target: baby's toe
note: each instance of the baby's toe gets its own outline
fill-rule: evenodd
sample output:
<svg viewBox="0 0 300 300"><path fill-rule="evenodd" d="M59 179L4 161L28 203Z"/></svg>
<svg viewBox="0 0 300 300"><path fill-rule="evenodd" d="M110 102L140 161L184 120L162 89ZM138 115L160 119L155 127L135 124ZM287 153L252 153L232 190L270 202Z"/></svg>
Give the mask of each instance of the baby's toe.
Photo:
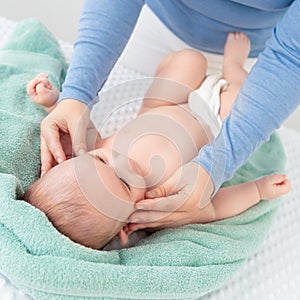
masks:
<svg viewBox="0 0 300 300"><path fill-rule="evenodd" d="M233 32L230 32L227 37L227 41L231 41L235 39L235 34L237 33Z"/></svg>

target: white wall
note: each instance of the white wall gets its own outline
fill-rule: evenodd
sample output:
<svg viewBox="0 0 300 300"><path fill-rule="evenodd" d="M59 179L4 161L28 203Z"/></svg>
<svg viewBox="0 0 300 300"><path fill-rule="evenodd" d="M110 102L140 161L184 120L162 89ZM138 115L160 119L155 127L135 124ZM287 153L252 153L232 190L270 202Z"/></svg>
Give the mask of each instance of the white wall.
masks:
<svg viewBox="0 0 300 300"><path fill-rule="evenodd" d="M36 17L43 21L44 23L55 36L66 41L73 43L76 39L79 20L84 0L0 0L0 15L12 20L18 20L30 17Z"/></svg>
<svg viewBox="0 0 300 300"><path fill-rule="evenodd" d="M59 38L72 43L76 40L78 24L82 7L85 0L1 0L0 5L0 15L8 18L12 20L18 20L29 17L36 17L43 21L50 30ZM296 129L300 132L300 107L288 120L284 125Z"/></svg>

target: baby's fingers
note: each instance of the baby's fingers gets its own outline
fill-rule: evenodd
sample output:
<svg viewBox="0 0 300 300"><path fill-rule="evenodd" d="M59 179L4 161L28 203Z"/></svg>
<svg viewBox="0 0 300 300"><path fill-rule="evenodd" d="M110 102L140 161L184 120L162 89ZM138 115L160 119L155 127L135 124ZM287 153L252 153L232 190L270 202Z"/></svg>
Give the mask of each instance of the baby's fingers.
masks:
<svg viewBox="0 0 300 300"><path fill-rule="evenodd" d="M36 78L30 81L29 82L27 85L26 90L28 94L28 95L32 95L36 94L36 86L40 81Z"/></svg>
<svg viewBox="0 0 300 300"><path fill-rule="evenodd" d="M38 84L43 84L45 88L50 89L52 89L52 85L50 81L46 78L41 78L37 79L39 80Z"/></svg>
<svg viewBox="0 0 300 300"><path fill-rule="evenodd" d="M291 187L290 181L286 178L285 180L276 185L277 190L281 193L281 195L288 193L290 191Z"/></svg>
<svg viewBox="0 0 300 300"><path fill-rule="evenodd" d="M284 180L288 179L287 178L287 175L285 174L280 174L274 173L276 174L269 175L269 179L272 184L276 184L276 185L281 183L285 181Z"/></svg>

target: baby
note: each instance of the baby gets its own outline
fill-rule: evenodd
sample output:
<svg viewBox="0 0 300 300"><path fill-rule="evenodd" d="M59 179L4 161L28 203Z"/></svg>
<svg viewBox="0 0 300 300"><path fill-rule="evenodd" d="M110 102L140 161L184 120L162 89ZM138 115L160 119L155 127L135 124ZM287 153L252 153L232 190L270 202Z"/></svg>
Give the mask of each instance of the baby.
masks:
<svg viewBox="0 0 300 300"><path fill-rule="evenodd" d="M242 67L250 51L250 41L243 33L229 33L225 46L222 77L210 76L206 77L206 60L199 52L192 50L185 50L173 53L165 58L158 67L153 81L145 96L139 115L110 137L102 139L95 144L95 150L68 160L54 167L29 187L24 196L26 201L43 211L58 230L75 242L99 250L117 235L122 243L126 244L131 231L128 225L128 218L133 211L134 203L142 199L147 190L160 185L184 164L192 160L198 153L202 146L208 143L216 134L221 123L227 116L247 73ZM273 174L253 181L220 189L208 205L196 212L190 223L204 223L231 217L241 213L263 200L268 200L276 198L288 192L290 188L289 182L286 175ZM59 94L52 86L45 74L40 74L28 84L27 90L33 101L46 106L49 112L57 100Z"/></svg>

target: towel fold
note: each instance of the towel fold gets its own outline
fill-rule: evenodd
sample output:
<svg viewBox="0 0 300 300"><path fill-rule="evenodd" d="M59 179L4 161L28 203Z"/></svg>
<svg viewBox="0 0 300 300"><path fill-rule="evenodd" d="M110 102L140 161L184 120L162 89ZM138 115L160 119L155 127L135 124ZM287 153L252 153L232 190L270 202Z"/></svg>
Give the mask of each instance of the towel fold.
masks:
<svg viewBox="0 0 300 300"><path fill-rule="evenodd" d="M43 108L31 102L26 93L26 83L39 72L47 72L54 85L58 88L65 77L67 65L57 42L42 24L34 20L26 20L18 25L8 43L0 52L0 138L1 142L0 157L0 271L10 279L12 283L36 299L42 300L59 299L67 300L74 299L188 299L197 298L219 287L232 277L248 257L256 251L266 236L280 202L279 200L262 202L239 216L205 225L190 225L156 232L133 248L107 252L91 250L74 243L56 230L41 211L18 199L25 188L39 176L40 167L39 144L39 123L45 115ZM283 172L285 157L283 148L278 136L274 133L268 142L264 143L245 165L238 170L234 178L225 185L241 183L270 173L274 171Z"/></svg>

